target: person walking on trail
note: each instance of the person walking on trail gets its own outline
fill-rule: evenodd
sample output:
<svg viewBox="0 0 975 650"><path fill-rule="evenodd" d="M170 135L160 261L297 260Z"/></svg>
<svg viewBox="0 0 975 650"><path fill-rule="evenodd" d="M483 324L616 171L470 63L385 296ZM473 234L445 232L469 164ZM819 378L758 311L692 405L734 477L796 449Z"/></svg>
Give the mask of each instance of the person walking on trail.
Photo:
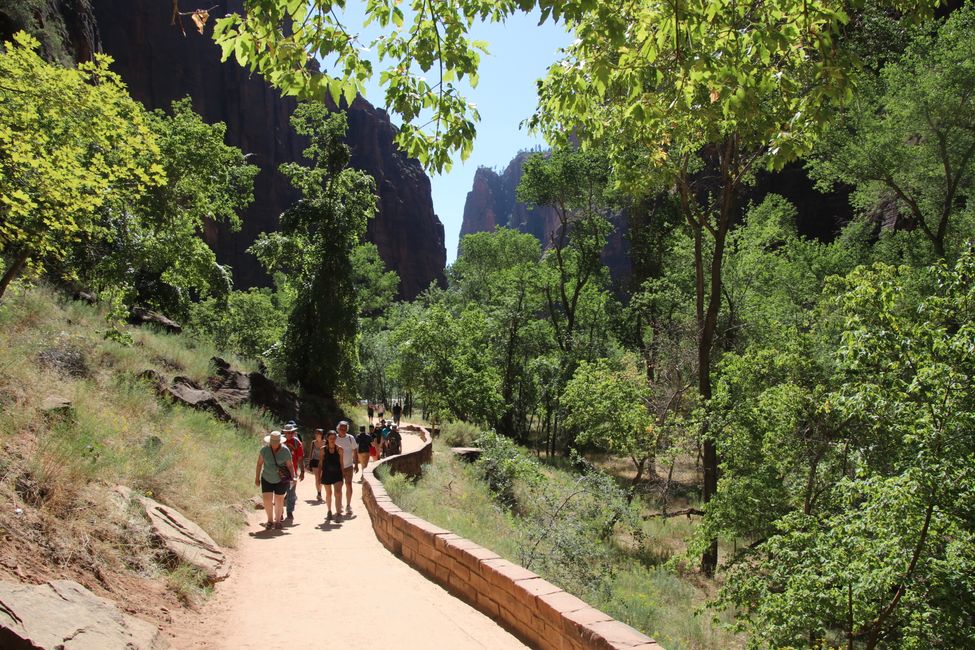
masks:
<svg viewBox="0 0 975 650"><path fill-rule="evenodd" d="M322 487L320 466L322 454L322 449L325 444L325 437L323 429L320 428L315 430L310 452L309 469L315 477L317 497L318 502L322 502Z"/></svg>
<svg viewBox="0 0 975 650"><path fill-rule="evenodd" d="M381 439L374 425L370 424L369 427L369 433L372 438L372 441L370 447L370 456L373 460L377 460L380 458L381 450Z"/></svg>
<svg viewBox="0 0 975 650"><path fill-rule="evenodd" d="M343 481L343 473L342 469L344 449L336 443L336 430L330 430L327 435L325 443L322 449L320 466L317 470L317 479L325 488L325 500L328 510L325 522L331 522L333 518L332 506L334 493L335 514L333 519L337 520L341 514L341 485Z"/></svg>
<svg viewBox="0 0 975 650"><path fill-rule="evenodd" d="M374 414L373 402L367 402L367 414L370 426L372 425Z"/></svg>
<svg viewBox="0 0 975 650"><path fill-rule="evenodd" d="M278 431L273 431L264 438L266 445L260 450L256 468L255 485L261 487L264 509L267 515L267 521L263 526L268 529L281 529L283 525L284 500L291 483L293 467L291 460L291 452L283 443L282 434Z"/></svg>
<svg viewBox="0 0 975 650"><path fill-rule="evenodd" d="M356 437L359 468L364 471L368 465L370 457L370 450L373 437L371 433L367 432L365 425L360 425L360 429L359 433ZM361 483L361 475L360 480Z"/></svg>
<svg viewBox="0 0 975 650"><path fill-rule="evenodd" d="M302 442L296 436L297 427L293 424L289 423L284 429L285 440L284 445L288 448L291 453L292 461L292 475L293 479L287 492L285 501L286 511L286 520L292 521L294 517L294 511L297 500L296 488L299 481L303 481L305 473L303 459L304 455Z"/></svg>
<svg viewBox="0 0 975 650"><path fill-rule="evenodd" d="M398 402L394 402L392 409L393 421L397 426L400 422L402 411L402 407Z"/></svg>
<svg viewBox="0 0 975 650"><path fill-rule="evenodd" d="M386 442L386 455L397 455L401 453L402 447L402 439L397 424L393 424L387 437Z"/></svg>
<svg viewBox="0 0 975 650"><path fill-rule="evenodd" d="M351 515L352 487L352 483L353 473L358 471L359 467L358 462L358 444L353 436L348 434L349 423L346 421L341 421L338 426L338 431L336 442L343 450L343 462L342 469L346 495L346 500L345 515Z"/></svg>

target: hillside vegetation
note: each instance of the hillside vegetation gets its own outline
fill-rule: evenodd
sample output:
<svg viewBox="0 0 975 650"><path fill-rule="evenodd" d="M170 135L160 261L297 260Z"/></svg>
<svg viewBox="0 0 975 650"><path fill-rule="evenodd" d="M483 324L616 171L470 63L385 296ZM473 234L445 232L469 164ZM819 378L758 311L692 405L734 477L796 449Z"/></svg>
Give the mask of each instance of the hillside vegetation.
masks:
<svg viewBox="0 0 975 650"><path fill-rule="evenodd" d="M151 598L168 598L152 581L161 580L180 596L191 596L201 582L191 569L167 563L150 541L147 521L113 496L112 488L119 483L176 508L205 529L220 545L231 546L245 520L241 502L252 493L253 462L265 422L261 414L245 409L232 412L242 428L215 420L211 415L161 401L151 385L138 377L149 368L167 377L182 375L203 383L210 372L209 361L218 351L187 336L127 327L134 343L129 346L105 339L106 315L98 308L67 299L43 285L9 298L0 308L0 500L0 533L4 549L0 577L34 581L57 577L74 579L99 593L113 595L146 613L158 615ZM135 581L147 595L143 604L126 589ZM71 403L67 408L44 410L64 401Z"/></svg>

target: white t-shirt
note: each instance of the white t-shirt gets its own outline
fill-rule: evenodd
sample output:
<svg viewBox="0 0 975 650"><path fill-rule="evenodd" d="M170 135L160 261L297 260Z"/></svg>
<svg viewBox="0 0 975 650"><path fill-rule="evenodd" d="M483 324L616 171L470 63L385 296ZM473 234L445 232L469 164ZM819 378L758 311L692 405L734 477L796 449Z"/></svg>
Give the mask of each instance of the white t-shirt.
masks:
<svg viewBox="0 0 975 650"><path fill-rule="evenodd" d="M347 433L344 437L340 435L336 435L336 445L343 449L343 468L347 468L352 466L354 461L357 457L358 445L354 437L351 434Z"/></svg>

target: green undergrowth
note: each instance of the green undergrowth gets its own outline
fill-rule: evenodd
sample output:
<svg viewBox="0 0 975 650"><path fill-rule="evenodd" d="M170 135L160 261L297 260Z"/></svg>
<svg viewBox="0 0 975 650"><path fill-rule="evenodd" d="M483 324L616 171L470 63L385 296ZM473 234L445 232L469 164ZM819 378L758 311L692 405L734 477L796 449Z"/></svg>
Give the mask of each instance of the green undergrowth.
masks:
<svg viewBox="0 0 975 650"><path fill-rule="evenodd" d="M400 507L490 549L509 560L528 568L614 617L650 635L669 649L709 649L742 647L742 640L728 632L705 605L713 586L702 582L696 574L682 574L671 558L692 525L683 520L643 519L640 503L627 504L620 491L614 491L612 479L599 472L550 467L534 462L528 453L511 446L473 466L459 459L440 441L436 441L433 462L425 467L423 477L415 483L402 476L379 471L388 493Z"/></svg>
<svg viewBox="0 0 975 650"><path fill-rule="evenodd" d="M56 563L79 563L91 571L126 569L147 577L160 578L182 597L201 593L200 580L190 569L166 567L152 547L138 515L119 508L111 488L120 484L175 508L200 525L221 545L233 546L246 517L240 504L253 493L253 469L261 434L271 425L264 413L248 407L230 411L238 425L220 422L210 415L161 400L149 382L138 377L146 370L154 370L167 381L180 374L202 384L211 372L209 359L221 355L236 367L249 370L251 365L184 335L172 335L149 328L127 328L133 343L126 345L105 338L106 322L102 309L66 299L44 285L8 297L0 311L0 499L19 504L24 513L18 518L0 518L0 532L14 539L30 539ZM70 408L53 411L44 408L59 400L70 402Z"/></svg>

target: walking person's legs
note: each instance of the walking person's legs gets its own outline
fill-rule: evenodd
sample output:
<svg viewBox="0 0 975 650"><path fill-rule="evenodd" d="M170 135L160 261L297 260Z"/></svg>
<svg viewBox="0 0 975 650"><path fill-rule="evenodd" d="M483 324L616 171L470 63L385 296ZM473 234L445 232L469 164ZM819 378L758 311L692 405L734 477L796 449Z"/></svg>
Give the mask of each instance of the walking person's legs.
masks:
<svg viewBox="0 0 975 650"><path fill-rule="evenodd" d="M273 491L268 491L266 492L262 492L262 498L265 512L267 516L267 520L266 527L270 527L274 524L273 513Z"/></svg>
<svg viewBox="0 0 975 650"><path fill-rule="evenodd" d="M285 494L274 494L274 521L276 527L281 527L283 522L284 506Z"/></svg>
<svg viewBox="0 0 975 650"><path fill-rule="evenodd" d="M351 515L352 487L353 469L351 466L343 469L343 480L346 492L346 502L345 515Z"/></svg>
<svg viewBox="0 0 975 650"><path fill-rule="evenodd" d="M296 487L297 489L297 481L291 481L287 491L285 500L286 516L287 519L293 519L293 515L297 500Z"/></svg>
<svg viewBox="0 0 975 650"><path fill-rule="evenodd" d="M328 509L326 518L326 522L331 521L333 517L332 505L333 501L332 495L333 491L333 486L330 484L324 484L325 496L325 502Z"/></svg>

